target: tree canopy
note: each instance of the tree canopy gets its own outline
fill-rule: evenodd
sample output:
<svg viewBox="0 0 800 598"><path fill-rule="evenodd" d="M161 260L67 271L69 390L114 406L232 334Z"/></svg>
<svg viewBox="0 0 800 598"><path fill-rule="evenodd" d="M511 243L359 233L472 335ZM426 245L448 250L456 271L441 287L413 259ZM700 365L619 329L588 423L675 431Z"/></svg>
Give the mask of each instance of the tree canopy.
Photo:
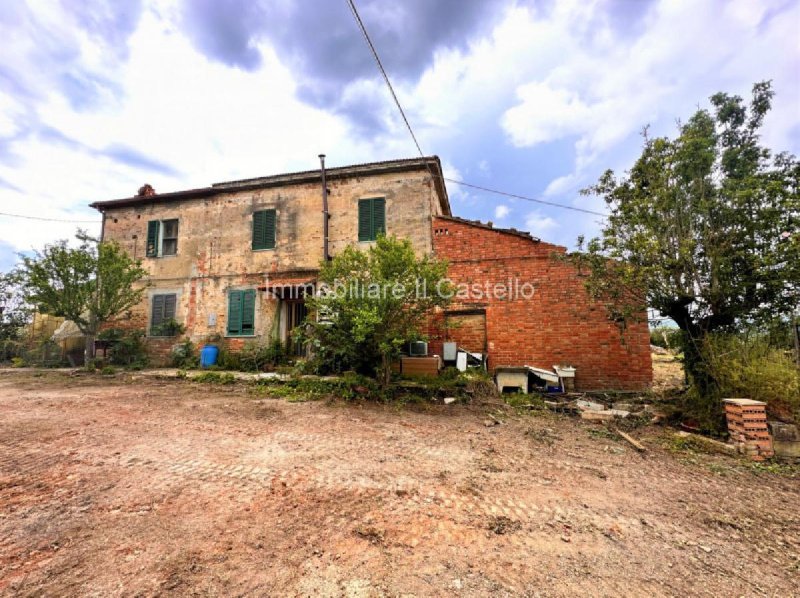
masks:
<svg viewBox="0 0 800 598"><path fill-rule="evenodd" d="M428 256L417 257L409 241L382 236L365 251L353 246L348 247L330 261L322 263L319 278L321 291L307 302L314 313L308 323L307 334L316 355L338 369L363 366L377 370L384 385L388 382L390 361L409 340L420 337L422 326L435 307L443 307L450 302L451 288L446 279L447 263Z"/></svg>
<svg viewBox="0 0 800 598"><path fill-rule="evenodd" d="M79 232L77 237L80 242L77 247L70 247L65 239L46 246L31 257L23 256L20 274L27 300L32 306L42 312L64 317L74 322L87 339L87 351L100 325L123 313L139 303L145 291L145 285L139 283L147 273L141 266L140 262L132 259L116 242L98 242Z"/></svg>
<svg viewBox="0 0 800 598"><path fill-rule="evenodd" d="M800 293L800 166L793 154L775 153L760 144L759 133L771 105L773 94L770 82L755 83L749 107L741 97L718 92L710 98L712 110L698 109L684 125L680 123L677 138L650 137L645 130L643 151L629 172L619 178L609 169L596 184L582 192L605 198L610 214L600 236L589 241L579 260L589 271L587 286L594 296L604 298L614 319L623 320L634 316L645 303L675 321L689 341L686 354L687 369L704 391L709 381L704 381L695 349L699 339L714 331L733 331L781 317L788 318L797 307Z"/></svg>

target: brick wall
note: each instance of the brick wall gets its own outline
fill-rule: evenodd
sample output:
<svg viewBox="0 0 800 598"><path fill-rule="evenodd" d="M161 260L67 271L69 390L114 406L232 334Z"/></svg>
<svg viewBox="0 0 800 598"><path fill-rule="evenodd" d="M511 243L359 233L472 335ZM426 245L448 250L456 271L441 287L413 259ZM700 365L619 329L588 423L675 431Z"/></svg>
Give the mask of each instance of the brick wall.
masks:
<svg viewBox="0 0 800 598"><path fill-rule="evenodd" d="M510 288L511 296L502 298L485 294L459 298L450 310L485 310L487 345L490 369L503 365L531 365L548 368L557 363L576 366L576 388L580 390L600 389L639 390L647 388L652 381L652 367L649 346L649 333L646 321L630 324L623 334L615 323L608 321L604 306L588 298L581 278L572 266L552 256L565 255L565 248L537 241L527 236L451 218L437 217L433 219L433 239L435 254L449 261L449 277L456 284L480 285L482 289L500 283ZM448 332L444 325L445 318L440 316L432 331L430 349L438 353ZM532 298L526 300L519 286L531 282L534 288ZM513 295L515 280L520 292Z"/></svg>

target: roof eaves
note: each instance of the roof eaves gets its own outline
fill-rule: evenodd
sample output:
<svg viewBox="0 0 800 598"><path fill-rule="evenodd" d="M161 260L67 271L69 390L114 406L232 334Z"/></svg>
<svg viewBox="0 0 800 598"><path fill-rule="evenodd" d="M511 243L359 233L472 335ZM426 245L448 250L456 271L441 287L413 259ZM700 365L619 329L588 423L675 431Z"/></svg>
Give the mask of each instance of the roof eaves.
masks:
<svg viewBox="0 0 800 598"><path fill-rule="evenodd" d="M540 238L532 236L529 232L518 230L514 228L501 228L495 227L490 223L485 223L478 220L472 220L449 215L447 216L440 216L440 218L488 230L495 232L517 236L531 241L537 243L541 242Z"/></svg>

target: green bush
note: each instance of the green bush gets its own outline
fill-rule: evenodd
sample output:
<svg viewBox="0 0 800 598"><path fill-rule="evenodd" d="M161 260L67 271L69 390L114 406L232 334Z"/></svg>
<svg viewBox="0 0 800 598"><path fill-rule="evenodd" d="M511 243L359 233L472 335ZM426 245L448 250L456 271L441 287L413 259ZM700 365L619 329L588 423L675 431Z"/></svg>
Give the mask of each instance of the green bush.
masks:
<svg viewBox="0 0 800 598"><path fill-rule="evenodd" d="M676 351L680 350L682 339L682 331L677 328L668 328L660 326L650 330L650 344L658 347Z"/></svg>
<svg viewBox="0 0 800 598"><path fill-rule="evenodd" d="M172 352L172 366L183 369L191 369L199 366L199 358L194 344L191 340L187 338L173 347Z"/></svg>
<svg viewBox="0 0 800 598"><path fill-rule="evenodd" d="M10 339L0 340L0 362L7 362L19 357L22 352L22 345L19 341Z"/></svg>
<svg viewBox="0 0 800 598"><path fill-rule="evenodd" d="M100 370L100 374L106 376L112 376L116 374L116 368L110 365L106 365Z"/></svg>
<svg viewBox="0 0 800 598"><path fill-rule="evenodd" d="M221 373L212 371L205 371L193 377L192 381L204 383L219 384L227 385L232 384L237 380L231 372L225 372Z"/></svg>
<svg viewBox="0 0 800 598"><path fill-rule="evenodd" d="M701 348L704 363L715 382L718 398L747 398L767 402L770 415L783 419L797 419L800 414L800 372L792 358L791 352L772 346L766 336L757 334L743 335L723 334L710 336Z"/></svg>
<svg viewBox="0 0 800 598"><path fill-rule="evenodd" d="M239 354L239 364L244 371L264 371L280 365L285 365L288 361L288 356L284 345L281 341L276 339L267 344L254 341L247 342Z"/></svg>
<svg viewBox="0 0 800 598"><path fill-rule="evenodd" d="M242 361L240 352L232 351L222 348L220 348L217 361L217 366L222 370L242 371L243 369Z"/></svg>
<svg viewBox="0 0 800 598"><path fill-rule="evenodd" d="M113 328L105 330L98 334L98 340L102 340L113 341L108 350L108 361L114 365L126 367L141 367L146 365L148 361L147 348L145 341L145 332L142 330L128 330Z"/></svg>

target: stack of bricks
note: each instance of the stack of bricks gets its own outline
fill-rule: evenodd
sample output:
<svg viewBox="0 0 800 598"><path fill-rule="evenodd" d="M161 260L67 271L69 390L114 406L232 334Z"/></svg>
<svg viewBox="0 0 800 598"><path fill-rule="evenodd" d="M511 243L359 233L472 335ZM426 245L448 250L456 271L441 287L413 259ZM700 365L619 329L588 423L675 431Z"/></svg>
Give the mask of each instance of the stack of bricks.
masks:
<svg viewBox="0 0 800 598"><path fill-rule="evenodd" d="M773 447L767 424L766 403L747 399L724 399L726 418L731 440L741 452L745 453L754 460L761 461L774 455Z"/></svg>

